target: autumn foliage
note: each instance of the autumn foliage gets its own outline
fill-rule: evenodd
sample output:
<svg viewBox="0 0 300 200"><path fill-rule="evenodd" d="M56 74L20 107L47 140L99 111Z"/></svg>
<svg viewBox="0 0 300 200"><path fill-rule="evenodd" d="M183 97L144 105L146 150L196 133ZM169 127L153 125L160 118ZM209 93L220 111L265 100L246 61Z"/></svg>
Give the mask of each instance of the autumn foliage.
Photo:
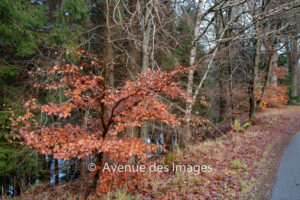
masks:
<svg viewBox="0 0 300 200"><path fill-rule="evenodd" d="M80 66L68 64L61 66L55 66L47 72L43 72L39 69L30 75L37 77L43 74L48 77L46 81L34 83L36 88L58 94L60 100L44 103L44 104L33 98L25 103L26 112L23 116L15 117L12 111L11 128L13 135L24 144L45 155L54 155L55 159L85 158L92 156L98 158L96 171L90 173L91 177L96 177L100 174L96 190L98 194L106 193L114 189L123 187L128 191L134 191L143 178L143 174L134 172L103 171L103 163L108 162L112 164L128 164L132 158L139 164L146 164L148 155L157 150L161 146L155 145L148 145L135 135L126 133L126 129L130 127L140 127L145 121L159 121L173 127L179 126L184 119L179 117L168 109L168 105L172 100L185 99L186 95L182 90L179 84L175 79L189 70L180 66L169 72L157 70L149 70L138 75L133 82L128 80L119 88L113 88L108 85L108 78L109 68L113 67L114 63L108 63L90 55L83 50L79 49L71 54L82 64ZM264 98L262 98L262 86L261 81L256 94L258 99L263 99L259 108L277 107L288 102L286 86L269 85ZM195 115L192 119L192 126L198 128L200 127L207 131L211 131L209 120ZM239 93L240 105L244 102L247 108L248 97L246 93ZM211 106L203 96L200 100L200 104L207 107ZM285 74L280 69L276 68L277 77L283 79ZM47 116L47 122L42 124L40 119L42 115ZM234 108L241 112L241 108ZM240 114L234 110L233 114Z"/></svg>
<svg viewBox="0 0 300 200"><path fill-rule="evenodd" d="M260 99L261 99L262 97L262 101L260 105L260 108L264 110L269 107L269 108L274 107L279 107L288 103L289 98L287 94L288 92L288 86L282 85L277 85L269 84L267 89L265 97L263 99L262 96L262 92L261 87L262 89L262 84L259 84L259 89L257 92L257 98ZM282 80L286 79L285 74L286 76L287 70L283 67L274 67L274 72L275 72L278 79L282 79Z"/></svg>
<svg viewBox="0 0 300 200"><path fill-rule="evenodd" d="M42 105L35 99L29 100L25 105L27 113L12 120L12 132L19 133L14 136L19 139L28 146L35 149L39 152L46 155L53 154L56 159L69 159L73 157L82 158L103 154L112 161L116 163L128 163L129 158L135 156L140 162L144 162L152 149L156 147L145 145L140 138L124 133L126 128L140 126L146 121L160 121L175 127L180 124L180 118L168 111L166 102L164 104L164 99L171 99L185 98L185 94L180 88L179 84L172 80L188 70L180 66L169 73L158 70L157 71L149 70L137 76L135 81L128 81L120 88L110 88L107 84L107 76L108 70L113 64L105 64L100 60L79 49L80 50L73 55L82 61L80 66L66 64L62 66L55 66L47 72L47 76L53 78L45 83L36 83L35 86L46 90L63 92L65 101L59 102L50 102ZM106 174L104 173L99 181L98 193L107 192L113 187L121 187L124 183L131 184L128 180L133 174ZM39 123L37 119L41 113L46 114L51 122L44 124ZM89 63L82 60L89 59ZM98 170L102 169L100 164ZM139 178L132 180L136 182Z"/></svg>
<svg viewBox="0 0 300 200"><path fill-rule="evenodd" d="M266 95L262 102L260 106L260 108L264 110L269 107L280 107L288 103L289 98L287 95L288 87L286 86L279 86L269 85L267 90Z"/></svg>

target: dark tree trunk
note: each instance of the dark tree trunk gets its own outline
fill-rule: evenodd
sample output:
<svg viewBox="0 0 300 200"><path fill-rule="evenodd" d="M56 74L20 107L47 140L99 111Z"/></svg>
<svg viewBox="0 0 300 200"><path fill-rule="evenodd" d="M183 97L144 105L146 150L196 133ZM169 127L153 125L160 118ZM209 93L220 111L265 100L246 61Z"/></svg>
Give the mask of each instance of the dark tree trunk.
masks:
<svg viewBox="0 0 300 200"><path fill-rule="evenodd" d="M39 173L39 179L43 182L48 182L49 184L50 180L50 166L47 161L46 156L41 154L38 154L38 160L40 160L40 166L38 166L38 170L42 173Z"/></svg>
<svg viewBox="0 0 300 200"><path fill-rule="evenodd" d="M233 75L232 66L231 63L229 67L230 81L230 88L229 86L230 92L230 98L231 114L231 119L233 123L235 119L234 108L234 103L233 88Z"/></svg>
<svg viewBox="0 0 300 200"><path fill-rule="evenodd" d="M297 39L292 39L290 42L289 55L289 59L288 57L289 63L289 72L292 73L291 83L292 89L292 94L291 94L293 99L295 99L298 95L298 75L298 54ZM293 100L293 104L295 101L296 100Z"/></svg>
<svg viewBox="0 0 300 200"><path fill-rule="evenodd" d="M58 159L55 159L55 185L59 185L59 166Z"/></svg>
<svg viewBox="0 0 300 200"><path fill-rule="evenodd" d="M222 65L220 71L219 83L220 93L220 107L219 122L225 121L227 117L227 92L228 94L227 87L227 83L225 73L225 66L227 65Z"/></svg>
<svg viewBox="0 0 300 200"><path fill-rule="evenodd" d="M53 173L52 175L52 170L53 158L54 160L53 155L49 155L48 157L47 164L48 173L49 179L49 183L51 181L52 177Z"/></svg>
<svg viewBox="0 0 300 200"><path fill-rule="evenodd" d="M80 164L80 177L82 178L86 177L86 159L81 159L79 160Z"/></svg>
<svg viewBox="0 0 300 200"><path fill-rule="evenodd" d="M92 187L95 189L97 185L97 182L100 176L101 172L101 167L99 171L98 169L95 175L92 183ZM102 168L103 164L103 159L104 155L103 152L101 152L97 154L97 166L101 166Z"/></svg>
<svg viewBox="0 0 300 200"><path fill-rule="evenodd" d="M21 193L21 187L20 180L16 177L18 176L14 176L14 186L13 193L15 197L20 195Z"/></svg>

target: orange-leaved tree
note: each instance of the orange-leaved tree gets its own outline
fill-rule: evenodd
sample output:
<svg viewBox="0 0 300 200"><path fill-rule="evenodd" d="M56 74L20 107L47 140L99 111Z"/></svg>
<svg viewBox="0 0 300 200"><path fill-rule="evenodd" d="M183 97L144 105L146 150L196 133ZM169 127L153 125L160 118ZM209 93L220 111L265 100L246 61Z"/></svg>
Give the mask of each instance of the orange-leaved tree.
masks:
<svg viewBox="0 0 300 200"><path fill-rule="evenodd" d="M262 83L258 83L258 90L256 94L257 98L257 99L261 99L261 103L260 103L259 107L264 110L269 107L279 107L288 103L289 99L288 94L288 87L287 85L279 84L279 83L275 85L271 84L268 84L268 85L265 96L263 98L262 86L263 88ZM287 69L283 68L285 67L280 67L276 66L278 67L273 67L273 69L278 79L282 80L286 80ZM263 76L263 74L260 75Z"/></svg>
<svg viewBox="0 0 300 200"><path fill-rule="evenodd" d="M112 160L116 163L127 163L129 159L134 156L142 162L146 160L148 153L152 151L149 146L144 144L139 138L127 135L123 132L128 127L141 126L144 121L160 121L173 126L179 125L181 119L168 111L167 106L162 99L170 99L185 98L185 94L180 88L179 83L175 82L174 79L188 70L183 67L179 67L168 73L158 70L157 71L149 70L137 76L135 81L126 81L122 87L114 89L107 86L108 68L114 64L105 64L97 58L91 56L83 50L79 49L79 51L73 54L82 61L80 66L66 64L62 66L55 66L47 73L47 77L53 77L52 82L42 83L36 83L36 87L41 87L47 90L51 90L63 92L65 101L59 102L50 102L42 105L35 99L31 99L25 104L26 108L26 114L15 119L12 119L12 131L17 133L15 137L19 138L26 145L37 150L41 154L53 154L56 159L85 158L91 155L98 159L98 167L97 173L94 173L95 179L100 183L97 191L100 193L110 191L109 181L114 181L114 186L121 186L128 178L124 173L120 181L120 174L106 174L102 174L101 179L98 179L99 174L105 158ZM35 117L41 113L46 113L52 121L42 125Z"/></svg>

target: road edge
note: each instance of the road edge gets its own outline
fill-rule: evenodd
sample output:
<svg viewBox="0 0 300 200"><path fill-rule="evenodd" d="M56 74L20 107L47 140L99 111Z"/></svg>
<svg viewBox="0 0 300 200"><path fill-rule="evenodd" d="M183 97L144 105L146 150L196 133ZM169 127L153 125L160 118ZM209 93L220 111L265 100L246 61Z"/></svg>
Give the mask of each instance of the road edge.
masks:
<svg viewBox="0 0 300 200"><path fill-rule="evenodd" d="M275 184L278 170L281 160L293 137L298 131L286 133L281 136L270 143L266 148L263 154L263 156L260 160L256 165L257 173L256 177L248 181L247 185L248 185L247 189L243 192L242 196L244 200L269 200L272 194L272 190Z"/></svg>

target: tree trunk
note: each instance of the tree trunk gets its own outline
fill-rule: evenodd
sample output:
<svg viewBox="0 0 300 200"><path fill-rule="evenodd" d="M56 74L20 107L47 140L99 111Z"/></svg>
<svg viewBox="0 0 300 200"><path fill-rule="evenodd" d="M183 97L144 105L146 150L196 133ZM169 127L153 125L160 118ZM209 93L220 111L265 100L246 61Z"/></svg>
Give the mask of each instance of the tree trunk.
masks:
<svg viewBox="0 0 300 200"><path fill-rule="evenodd" d="M222 65L220 71L219 83L220 95L220 107L219 122L225 121L227 116L227 92L228 94L227 87L227 83L225 73L225 69L226 65Z"/></svg>
<svg viewBox="0 0 300 200"><path fill-rule="evenodd" d="M49 170L48 173L49 179L49 183L50 183L53 176L53 172L52 168L53 164L53 161L54 157L53 159L53 154L49 155L48 154L47 169Z"/></svg>
<svg viewBox="0 0 300 200"><path fill-rule="evenodd" d="M231 114L231 119L233 123L235 119L234 108L234 103L233 88L233 73L231 61L230 56L230 51L228 51L229 61L229 68L230 80L229 85L230 83L229 91L230 89L230 98Z"/></svg>
<svg viewBox="0 0 300 200"><path fill-rule="evenodd" d="M270 64L272 65L271 67L271 71L270 82L269 80L270 84L271 84L275 86L277 86L277 75L275 71L275 68L273 68L278 66L278 53L276 52L275 51L273 55L272 55Z"/></svg>
<svg viewBox="0 0 300 200"><path fill-rule="evenodd" d="M150 38L151 24L151 20L150 20L153 7L153 3L152 0L150 0L150 4L148 5L147 1L145 4L146 14L145 12L145 17L143 25L143 34L142 53L142 72L146 72L148 70L149 66L149 62L150 46Z"/></svg>
<svg viewBox="0 0 300 200"><path fill-rule="evenodd" d="M50 180L50 168L48 166L47 160L45 155L41 154L38 154L38 160L42 161L41 162L41 165L38 166L39 170L43 171L42 172L39 177L39 178L41 181L42 182L48 182L49 184Z"/></svg>
<svg viewBox="0 0 300 200"><path fill-rule="evenodd" d="M150 0L149 6L146 0L146 2L145 7L146 11L144 23L143 38L143 43L142 48L143 46L142 57L142 72L146 72L149 68L149 63L150 45L150 37L151 25L150 27L151 20L150 20L153 7L153 3L152 0ZM145 121L141 128L141 137L144 142L146 142L148 135L149 123Z"/></svg>
<svg viewBox="0 0 300 200"><path fill-rule="evenodd" d="M250 96L250 111L249 116L252 120L256 118L257 101L255 95L257 91L258 79L259 79L258 74L259 70L260 52L261 44L260 39L257 39L256 42L255 46L255 50L253 58L254 59L253 64L254 64L253 69L252 76L252 80L249 87L251 89L249 90Z"/></svg>
<svg viewBox="0 0 300 200"><path fill-rule="evenodd" d="M130 26L129 30L131 31L128 37L129 37L128 44L128 68L131 79L134 80L135 76L141 71L140 67L142 64L142 55L141 51L139 51L136 44L139 39L140 39L139 22L136 11L137 11L138 1L139 0L129 0L128 5L129 10L132 15L131 16L129 22Z"/></svg>
<svg viewBox="0 0 300 200"><path fill-rule="evenodd" d="M97 153L96 157L97 159L96 164L97 162L97 166L101 166L102 168L103 164L103 159L104 155L103 152L99 152L101 153ZM100 170L102 169L98 170L97 171L93 179L92 186L94 189L96 188L98 179L99 179L100 175Z"/></svg>
<svg viewBox="0 0 300 200"><path fill-rule="evenodd" d="M19 196L21 193L21 180L19 180L17 176L14 176L14 184L13 193L14 197Z"/></svg>
<svg viewBox="0 0 300 200"><path fill-rule="evenodd" d="M220 107L219 122L225 121L227 119L228 107L228 87L226 77L226 72L229 71L231 75L230 80L230 96L231 100L233 100L232 91L232 72L230 60L230 42L227 40L224 44L225 54L223 58L223 59L225 63L220 66L219 88L220 90ZM231 18L232 8L229 8L224 15L222 11L219 12L219 15L217 15L216 30L216 38L220 40L220 28L222 23L222 28L225 33L225 38L231 38L232 32L232 28L227 28L226 30L226 25L227 27L229 22L230 24Z"/></svg>
<svg viewBox="0 0 300 200"><path fill-rule="evenodd" d="M82 178L86 177L87 173L86 175L86 159L80 159L79 163L80 161L80 177Z"/></svg>
<svg viewBox="0 0 300 200"><path fill-rule="evenodd" d="M112 61L113 57L113 50L111 38L112 38L111 26L113 21L111 16L110 9L110 1L108 0L106 0L106 38L106 50L105 61L105 65L108 65L108 85L110 88L114 88L114 72L113 65L110 65Z"/></svg>
<svg viewBox="0 0 300 200"><path fill-rule="evenodd" d="M55 159L55 170L54 168L55 174L55 185L59 185L59 164L58 159Z"/></svg>
<svg viewBox="0 0 300 200"><path fill-rule="evenodd" d="M139 22L136 11L137 11L137 7L139 6L138 1L139 0L129 0L128 2L128 6L131 16L128 23L129 23L130 27L129 28L130 31L128 43L128 62L127 69L130 77L133 81L141 70L142 62L142 53L137 47L137 43L140 39ZM130 135L138 137L138 127L126 127L125 132L128 135Z"/></svg>
<svg viewBox="0 0 300 200"><path fill-rule="evenodd" d="M189 140L192 134L190 125L191 121L192 108L193 100L192 102L193 92L194 69L190 69L188 73L187 93L186 110L186 130L187 134L186 135L185 140ZM198 40L198 34L200 30L201 18L202 14L203 0L202 0L198 2L197 15L197 17L195 23L195 27L194 27L190 50L189 57L189 65L190 67L194 66L196 57L197 44ZM183 138L179 141L184 141Z"/></svg>
<svg viewBox="0 0 300 200"><path fill-rule="evenodd" d="M298 54L297 39L293 39L291 42L291 49L290 66L290 72L293 73L292 80L291 79L292 91L292 97L295 98L298 96L298 85L297 81L298 77Z"/></svg>
<svg viewBox="0 0 300 200"><path fill-rule="evenodd" d="M300 72L299 74L300 69L300 65L297 65L297 77L298 75L297 82L297 91L298 98L299 100L300 89L300 85L299 87L300 81Z"/></svg>
<svg viewBox="0 0 300 200"><path fill-rule="evenodd" d="M112 38L111 31L111 24L112 18L110 12L110 1L106 0L106 13L105 11L106 19L106 53L104 59L103 81L103 92L101 98L102 99L104 99L108 88L106 87L110 87L113 88L114 86L114 77L113 70L110 65L112 60L112 45L111 36ZM103 129L102 136L103 140L105 138L108 133L109 128L109 124L105 122L105 117L107 110L106 111L106 106L102 101L100 105L101 106L101 110L100 117ZM105 153L101 152L100 153L96 152L94 156L98 159L97 162L97 166L100 166L100 169L103 165L103 160L104 154ZM100 174L100 170L97 170L92 182L92 186L95 190Z"/></svg>
<svg viewBox="0 0 300 200"><path fill-rule="evenodd" d="M276 53L277 54L275 49L276 43L276 39L275 41L269 52L269 55L268 55L265 69L266 73L265 77L265 81L262 90L262 95L260 99L258 100L257 107L259 107L265 97L265 96L267 92L268 86L270 82L271 73L274 65L276 64L277 65L278 57L277 57L276 57Z"/></svg>

